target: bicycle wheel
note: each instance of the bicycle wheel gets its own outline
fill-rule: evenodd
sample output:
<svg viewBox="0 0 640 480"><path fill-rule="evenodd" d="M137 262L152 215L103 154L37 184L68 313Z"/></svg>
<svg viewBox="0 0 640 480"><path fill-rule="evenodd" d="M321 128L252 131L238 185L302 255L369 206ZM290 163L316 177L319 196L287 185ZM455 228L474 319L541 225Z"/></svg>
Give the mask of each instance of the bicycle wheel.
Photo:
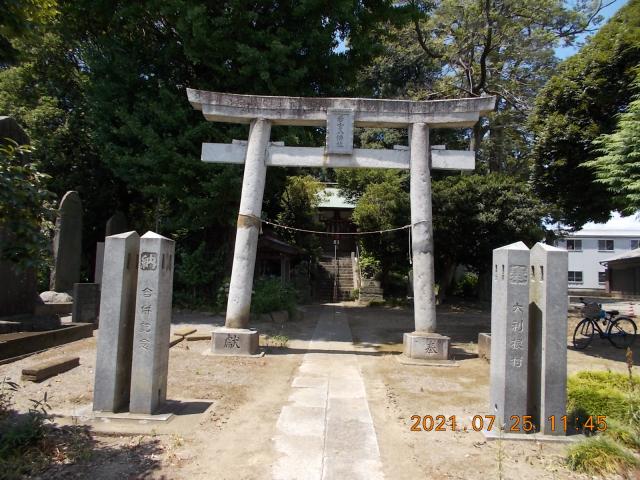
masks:
<svg viewBox="0 0 640 480"><path fill-rule="evenodd" d="M631 318L621 316L612 321L607 333L609 341L617 348L623 349L632 345L635 339L636 333L636 325Z"/></svg>
<svg viewBox="0 0 640 480"><path fill-rule="evenodd" d="M573 338L573 345L575 349L581 350L586 348L591 342L595 334L594 329L593 323L591 319L586 318L579 322L574 331Z"/></svg>

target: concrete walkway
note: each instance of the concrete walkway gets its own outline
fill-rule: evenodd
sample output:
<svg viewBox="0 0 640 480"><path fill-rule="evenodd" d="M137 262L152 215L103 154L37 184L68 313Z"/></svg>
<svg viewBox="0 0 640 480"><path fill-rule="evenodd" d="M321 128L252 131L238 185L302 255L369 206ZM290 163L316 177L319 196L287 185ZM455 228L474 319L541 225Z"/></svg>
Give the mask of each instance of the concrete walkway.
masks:
<svg viewBox="0 0 640 480"><path fill-rule="evenodd" d="M319 480L348 479L382 480L383 476L377 439L368 404L365 389L346 316L339 307L327 307L322 310L312 339L299 369L292 382L288 405L283 406L277 424L277 433L273 440L280 457L272 467L272 478L277 479Z"/></svg>

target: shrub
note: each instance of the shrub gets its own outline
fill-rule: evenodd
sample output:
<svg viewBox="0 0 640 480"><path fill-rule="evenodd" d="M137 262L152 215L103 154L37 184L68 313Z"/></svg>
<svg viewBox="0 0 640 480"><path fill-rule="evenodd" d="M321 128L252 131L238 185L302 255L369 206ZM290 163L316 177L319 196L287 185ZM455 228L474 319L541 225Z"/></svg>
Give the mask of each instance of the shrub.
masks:
<svg viewBox="0 0 640 480"><path fill-rule="evenodd" d="M361 273L364 278L372 279L377 278L380 274L382 270L381 266L381 262L375 258L371 256L365 256L364 254L360 256L360 269Z"/></svg>
<svg viewBox="0 0 640 480"><path fill-rule="evenodd" d="M176 252L175 281L175 292L176 304L193 308L207 306L212 303L212 289L216 280L221 277L224 265L225 248L221 248L207 252L205 242L201 242L198 247L190 251L187 247L179 247Z"/></svg>
<svg viewBox="0 0 640 480"><path fill-rule="evenodd" d="M568 453L567 462L570 468L590 474L610 474L624 470L638 465L638 461L634 455L607 436L598 435L587 439L570 447Z"/></svg>
<svg viewBox="0 0 640 480"><path fill-rule="evenodd" d="M45 188L46 181L51 177L39 172L38 165L30 159L29 154L32 149L28 146L21 146L10 140L0 138L0 227L5 233L0 240L0 258L11 261L15 266L22 268L31 268L46 265L50 241L48 234L52 229L55 216L53 205L55 196Z"/></svg>
<svg viewBox="0 0 640 480"><path fill-rule="evenodd" d="M251 311L256 314L267 313L280 310L287 310L291 315L296 304L296 294L294 289L288 285L283 285L280 279L261 279L255 282L251 305Z"/></svg>
<svg viewBox="0 0 640 480"><path fill-rule="evenodd" d="M469 298L477 296L478 274L471 272L466 272L463 276L455 285L453 289L453 295L465 298Z"/></svg>

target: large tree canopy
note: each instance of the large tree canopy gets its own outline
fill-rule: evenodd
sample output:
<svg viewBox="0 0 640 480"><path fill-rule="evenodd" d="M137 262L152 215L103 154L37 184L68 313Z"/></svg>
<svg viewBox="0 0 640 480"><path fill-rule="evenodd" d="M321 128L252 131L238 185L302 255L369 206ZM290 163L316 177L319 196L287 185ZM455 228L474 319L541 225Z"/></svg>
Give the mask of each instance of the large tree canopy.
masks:
<svg viewBox="0 0 640 480"><path fill-rule="evenodd" d="M14 116L26 128L37 148L35 155L44 173L51 175L50 188L60 196L68 189L80 190L85 210L85 271L89 271L95 243L104 233L105 220L116 210L125 210L137 230L152 229L180 240L186 260L191 251L198 253L195 263L214 256L218 245L232 242L242 175L241 167L204 164L199 160L202 141L226 141L247 136L247 127L208 123L187 101L186 87L243 93L295 95L347 95L355 86L356 73L375 51L382 18L388 18L392 3L388 0L287 2L165 0L121 1L61 0L57 2L12 2L24 15L16 20L18 28L2 28L15 51L16 66L0 65L0 112ZM282 208L279 202L288 171L270 168L263 209L273 219ZM313 144L323 137L317 130L273 128L273 137L294 144ZM36 16L32 8L39 5L59 14ZM341 40L350 43L346 52L338 48ZM38 21L38 29L30 28L31 21ZM202 285L216 286L203 277ZM190 290L198 279L188 279Z"/></svg>
<svg viewBox="0 0 640 480"><path fill-rule="evenodd" d="M558 72L547 84L538 97L531 123L535 138L532 153L533 169L536 191L542 199L555 206L555 218L568 225L579 226L588 221L607 221L610 211L618 207L615 197L609 194L605 185L596 183L593 171L579 166L599 155L592 142L600 135L611 133L616 125L616 115L627 107L633 94L632 82L635 77L637 67L640 63L640 0L630 0L602 29L589 40L579 53L568 59L561 65Z"/></svg>
<svg viewBox="0 0 640 480"><path fill-rule="evenodd" d="M418 0L404 2L409 21L400 27L389 29L383 52L365 70L362 81L381 96L408 96L415 99L428 99L493 95L497 97L496 112L476 126L471 135L472 148L479 152L480 167L490 171L499 171L527 176L528 168L526 155L529 139L526 121L537 93L552 73L557 63L553 50L560 44L572 44L577 34L585 32L601 21L599 14L603 2L567 2L560 0L510 0L504 1L482 0L444 0L437 2Z"/></svg>
<svg viewBox="0 0 640 480"><path fill-rule="evenodd" d="M620 115L616 129L613 133L601 136L594 142L600 156L594 160L584 163L583 166L594 169L597 183L604 185L613 197L614 202L619 206L624 214L632 215L640 210L640 74L635 83L635 89L637 93L628 110Z"/></svg>

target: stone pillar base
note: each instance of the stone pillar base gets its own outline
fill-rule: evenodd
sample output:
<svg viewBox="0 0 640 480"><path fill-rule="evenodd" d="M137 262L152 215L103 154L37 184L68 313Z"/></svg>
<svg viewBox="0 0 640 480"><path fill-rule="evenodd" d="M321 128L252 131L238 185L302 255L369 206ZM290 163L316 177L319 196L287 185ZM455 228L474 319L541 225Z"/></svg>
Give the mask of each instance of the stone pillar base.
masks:
<svg viewBox="0 0 640 480"><path fill-rule="evenodd" d="M211 351L206 353L213 355L242 356L260 356L259 347L259 335L256 330L221 327L215 327L212 332L212 338Z"/></svg>
<svg viewBox="0 0 640 480"><path fill-rule="evenodd" d="M403 344L404 345L403 352L406 357L414 359L435 360L448 360L449 356L449 350L450 338L436 333L418 332L413 332L409 333L404 333Z"/></svg>

